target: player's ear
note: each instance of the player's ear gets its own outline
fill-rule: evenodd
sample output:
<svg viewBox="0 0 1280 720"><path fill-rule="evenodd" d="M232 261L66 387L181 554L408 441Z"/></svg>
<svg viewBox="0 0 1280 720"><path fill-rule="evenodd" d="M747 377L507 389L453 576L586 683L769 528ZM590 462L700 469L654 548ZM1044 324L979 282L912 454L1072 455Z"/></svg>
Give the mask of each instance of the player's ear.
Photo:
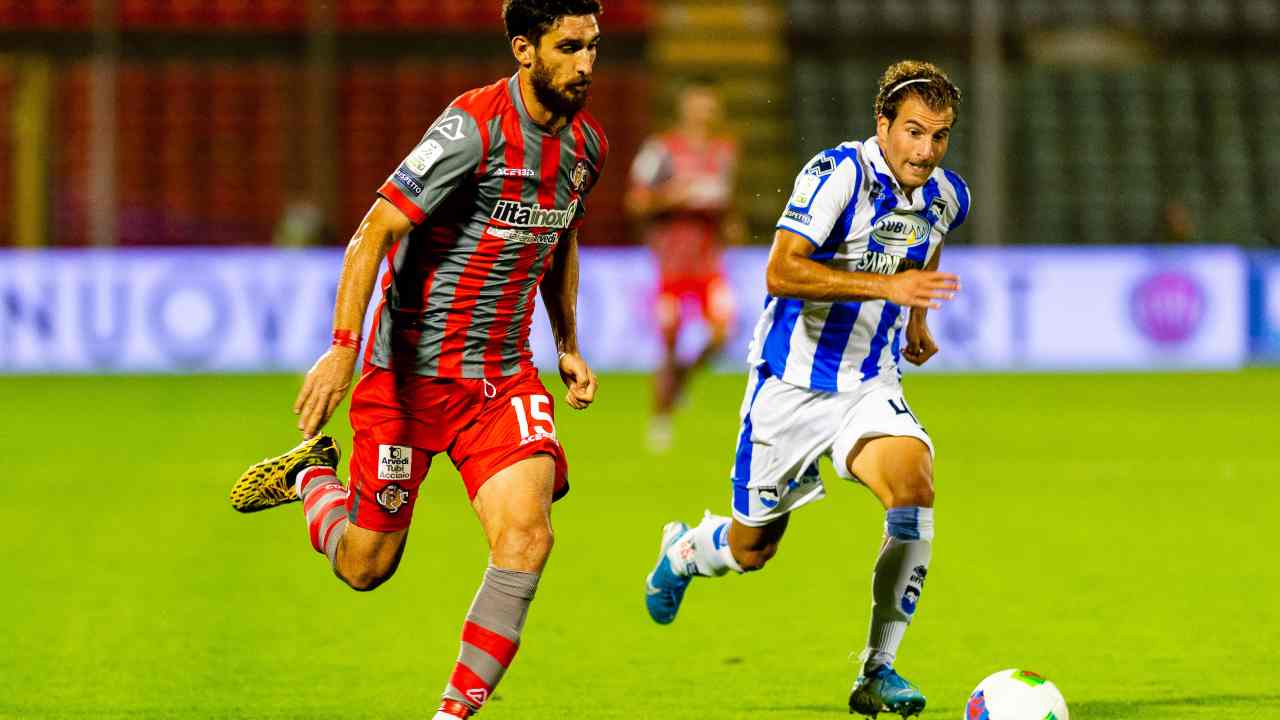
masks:
<svg viewBox="0 0 1280 720"><path fill-rule="evenodd" d="M517 36L511 39L511 48L514 56L520 66L526 69L532 67L536 50L535 46L525 36Z"/></svg>
<svg viewBox="0 0 1280 720"><path fill-rule="evenodd" d="M887 143L889 131L892 121L884 115L879 115L877 118L877 139L882 147Z"/></svg>

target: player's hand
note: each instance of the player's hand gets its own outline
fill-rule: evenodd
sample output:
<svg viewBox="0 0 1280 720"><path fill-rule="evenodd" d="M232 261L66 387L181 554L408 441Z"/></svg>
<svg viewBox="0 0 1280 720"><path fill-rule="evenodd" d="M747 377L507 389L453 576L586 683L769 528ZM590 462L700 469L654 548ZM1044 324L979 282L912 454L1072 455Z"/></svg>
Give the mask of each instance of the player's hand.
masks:
<svg viewBox="0 0 1280 720"><path fill-rule="evenodd" d="M353 372L359 351L347 347L333 346L319 358L308 372L293 407L293 412L299 416L297 427L305 438L311 438L327 423L349 389Z"/></svg>
<svg viewBox="0 0 1280 720"><path fill-rule="evenodd" d="M692 204L692 197L688 182L681 178L675 178L661 187L659 191L661 210L666 211L677 211L690 208Z"/></svg>
<svg viewBox="0 0 1280 720"><path fill-rule="evenodd" d="M563 381L568 389L565 400L572 408L580 410L586 408L593 402L597 388L597 378L581 355L577 353L565 353L559 359L559 371Z"/></svg>
<svg viewBox="0 0 1280 720"><path fill-rule="evenodd" d="M888 277L889 290L886 298L899 306L938 309L941 302L951 300L960 289L959 277L955 274L932 271L910 270Z"/></svg>
<svg viewBox="0 0 1280 720"><path fill-rule="evenodd" d="M938 352L938 347L932 337L927 324L924 320L916 320L914 316L906 328L907 345L903 350L903 357L913 364L918 366L922 365Z"/></svg>

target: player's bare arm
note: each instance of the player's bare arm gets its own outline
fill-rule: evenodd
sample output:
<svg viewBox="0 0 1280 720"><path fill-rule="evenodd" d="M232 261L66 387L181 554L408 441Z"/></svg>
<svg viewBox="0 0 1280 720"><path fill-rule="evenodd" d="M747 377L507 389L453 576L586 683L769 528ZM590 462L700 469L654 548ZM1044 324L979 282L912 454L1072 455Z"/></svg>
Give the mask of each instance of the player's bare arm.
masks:
<svg viewBox="0 0 1280 720"><path fill-rule="evenodd" d="M308 372L293 407L293 412L299 416L298 427L304 437L310 438L323 428L347 393L359 354L358 344L364 318L377 277L380 264L392 245L406 236L412 227L410 220L391 203L379 197L363 219L346 248L339 284L334 315L335 342L316 362ZM338 341L339 337L355 339L344 344Z"/></svg>
<svg viewBox="0 0 1280 720"><path fill-rule="evenodd" d="M903 349L903 357L912 363L918 366L922 365L938 352L938 347L933 339L927 323L928 308L913 306L906 329L907 344ZM926 271L937 271L942 253L943 245L939 244L925 268Z"/></svg>
<svg viewBox="0 0 1280 720"><path fill-rule="evenodd" d="M910 270L893 275L837 270L812 259L813 243L800 235L781 228L776 233L766 270L767 289L770 295L816 301L860 301L883 299L905 307L935 309L944 301L950 300L960 289L959 276L934 270Z"/></svg>
<svg viewBox="0 0 1280 720"><path fill-rule="evenodd" d="M578 230L571 230L564 235L556 249L556 257L543 280L540 290L549 318L559 355L559 372L567 388L566 402L575 409L585 409L593 402L597 387L597 379L580 352L577 339L576 308L579 281Z"/></svg>
<svg viewBox="0 0 1280 720"><path fill-rule="evenodd" d="M674 180L655 187L635 186L629 190L624 200L626 210L635 220L646 220L654 216L685 209L689 203L689 193L686 185L678 180Z"/></svg>

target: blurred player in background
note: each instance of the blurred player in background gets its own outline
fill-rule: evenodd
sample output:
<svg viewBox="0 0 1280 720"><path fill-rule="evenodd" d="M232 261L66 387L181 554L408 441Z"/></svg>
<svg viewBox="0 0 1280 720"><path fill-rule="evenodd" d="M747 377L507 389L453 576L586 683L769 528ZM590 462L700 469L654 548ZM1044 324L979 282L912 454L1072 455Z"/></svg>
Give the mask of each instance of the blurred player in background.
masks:
<svg viewBox="0 0 1280 720"><path fill-rule="evenodd" d="M419 489L434 454L447 452L461 475L490 546L490 563L463 627L461 651L435 720L463 719L482 708L515 655L527 612L552 546L551 504L568 491L567 462L555 434L553 403L532 361L529 338L535 291L541 291L560 355L559 366L571 408L584 409L595 399L596 379L577 349L576 314L578 279L577 234L587 195L602 172L608 145L600 127L585 108L599 41L597 0L506 0L502 14L519 71L510 78L463 94L444 111L385 184L348 246L339 285L332 346L308 373L294 407L305 441L290 452L249 468L232 490L232 505L246 513L301 499L313 547L328 558L335 573L355 590L371 590L392 576L402 554ZM349 414L355 435L348 490L337 479L338 450L332 438L317 434L345 396L359 352L361 325L384 256L388 266L381 303ZM334 641L350 633L335 626Z"/></svg>
<svg viewBox="0 0 1280 720"><path fill-rule="evenodd" d="M691 374L721 352L733 323L733 299L721 267L721 249L726 242L737 242L742 234L742 222L733 211L732 198L738 157L736 143L722 132L722 101L717 87L707 78L694 79L682 88L677 101L677 121L673 128L646 141L632 164L626 207L632 218L643 225L646 242L653 251L660 277L655 311L663 341L663 356L655 378L653 409L648 441L652 450L665 451L671 444L671 415ZM677 355L677 343L688 301L697 305L708 328L710 338L690 362L682 362Z"/></svg>
<svg viewBox="0 0 1280 720"><path fill-rule="evenodd" d="M871 625L860 674L849 697L849 710L871 717L884 710L907 716L923 712L925 696L892 668L899 646L917 607L930 562L933 533L933 444L903 397L898 357L921 365L938 351L926 323L926 313L959 291L958 277L937 271L944 237L963 223L971 205L967 187L959 176L940 167L960 105L960 92L936 66L903 60L884 71L875 104L876 135L862 142L848 142L816 155L800 173L779 223L766 272L769 295L750 350L751 373L741 411L741 431L732 473L732 519L708 514L695 528L676 521L665 526L658 564L646 579L646 604L654 621L672 623L691 578L760 569L776 553L792 511L825 495L817 461L829 456L838 476L865 484L886 508L885 533L873 573Z"/></svg>

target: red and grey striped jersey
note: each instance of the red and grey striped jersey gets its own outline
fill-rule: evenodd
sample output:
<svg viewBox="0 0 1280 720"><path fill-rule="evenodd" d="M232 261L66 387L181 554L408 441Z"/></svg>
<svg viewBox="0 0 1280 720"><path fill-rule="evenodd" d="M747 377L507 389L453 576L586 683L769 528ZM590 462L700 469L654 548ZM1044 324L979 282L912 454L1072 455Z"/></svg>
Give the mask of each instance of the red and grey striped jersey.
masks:
<svg viewBox="0 0 1280 720"><path fill-rule="evenodd" d="M463 94L452 102L378 191L416 225L406 238L392 247L383 281L384 296L377 313L365 361L388 369L408 369L422 375L457 378L506 377L533 367L529 336L536 292L563 234L577 228L585 213L585 198L600 176L609 148L601 126L583 110L557 135L548 134L533 122L522 99L518 75Z"/></svg>

